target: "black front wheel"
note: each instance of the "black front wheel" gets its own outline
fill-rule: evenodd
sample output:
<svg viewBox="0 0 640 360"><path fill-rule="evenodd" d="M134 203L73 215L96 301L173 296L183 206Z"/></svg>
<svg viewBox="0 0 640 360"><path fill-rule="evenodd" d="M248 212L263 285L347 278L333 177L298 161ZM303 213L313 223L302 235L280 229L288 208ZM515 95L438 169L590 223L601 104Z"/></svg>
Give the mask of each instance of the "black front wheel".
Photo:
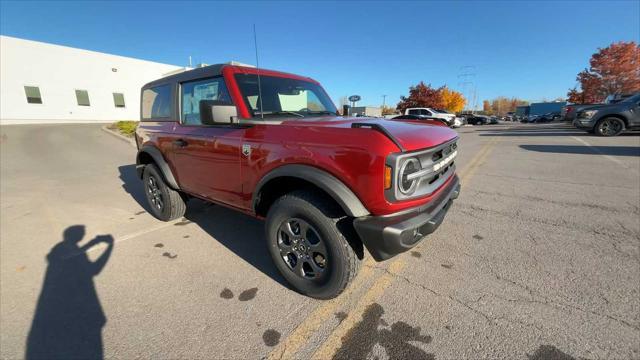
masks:
<svg viewBox="0 0 640 360"><path fill-rule="evenodd" d="M609 136L616 136L623 132L625 128L624 122L620 119L612 117L610 117L599 120L594 129L596 134L596 135L608 137Z"/></svg>
<svg viewBox="0 0 640 360"><path fill-rule="evenodd" d="M304 191L296 191L283 196L274 203L269 210L266 221L266 236L268 249L277 268L292 287L299 292L308 296L320 299L329 299L339 295L356 275L361 261L338 226L338 222L345 217L333 203L323 197Z"/></svg>

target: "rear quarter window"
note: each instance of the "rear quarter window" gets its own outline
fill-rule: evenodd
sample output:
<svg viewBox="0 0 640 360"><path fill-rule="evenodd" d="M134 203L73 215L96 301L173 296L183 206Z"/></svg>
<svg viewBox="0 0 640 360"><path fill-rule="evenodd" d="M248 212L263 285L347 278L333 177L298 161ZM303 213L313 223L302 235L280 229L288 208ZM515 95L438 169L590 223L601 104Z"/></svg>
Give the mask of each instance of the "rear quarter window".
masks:
<svg viewBox="0 0 640 360"><path fill-rule="evenodd" d="M172 85L168 84L166 85L161 85L156 87L145 89L142 94L142 107L141 116L143 120L160 119L170 119L173 112L172 89Z"/></svg>

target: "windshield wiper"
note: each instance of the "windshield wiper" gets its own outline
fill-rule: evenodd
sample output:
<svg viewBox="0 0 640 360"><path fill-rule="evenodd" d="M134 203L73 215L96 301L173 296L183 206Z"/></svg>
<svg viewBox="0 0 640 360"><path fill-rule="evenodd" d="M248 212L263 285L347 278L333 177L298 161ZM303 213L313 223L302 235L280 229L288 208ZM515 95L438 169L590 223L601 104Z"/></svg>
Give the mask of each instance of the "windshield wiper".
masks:
<svg viewBox="0 0 640 360"><path fill-rule="evenodd" d="M264 112L254 111L254 115L276 115L289 114L294 115L299 117L303 117L305 116L301 114L296 112L290 111L274 111Z"/></svg>

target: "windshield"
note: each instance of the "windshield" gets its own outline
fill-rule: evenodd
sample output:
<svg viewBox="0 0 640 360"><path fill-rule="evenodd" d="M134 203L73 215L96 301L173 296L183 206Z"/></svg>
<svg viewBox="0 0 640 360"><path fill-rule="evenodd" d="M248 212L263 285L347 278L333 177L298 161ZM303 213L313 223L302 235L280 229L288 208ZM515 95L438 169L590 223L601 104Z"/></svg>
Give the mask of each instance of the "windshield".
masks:
<svg viewBox="0 0 640 360"><path fill-rule="evenodd" d="M640 101L640 93L636 94L623 100L622 102L626 102L624 103L631 102L635 102Z"/></svg>
<svg viewBox="0 0 640 360"><path fill-rule="evenodd" d="M307 81L288 78L269 76L260 76L261 94L263 99L259 98L258 77L254 74L236 74L235 77L246 105L254 118L283 116L288 117L305 117L329 115L336 115L337 111L333 103L320 85Z"/></svg>

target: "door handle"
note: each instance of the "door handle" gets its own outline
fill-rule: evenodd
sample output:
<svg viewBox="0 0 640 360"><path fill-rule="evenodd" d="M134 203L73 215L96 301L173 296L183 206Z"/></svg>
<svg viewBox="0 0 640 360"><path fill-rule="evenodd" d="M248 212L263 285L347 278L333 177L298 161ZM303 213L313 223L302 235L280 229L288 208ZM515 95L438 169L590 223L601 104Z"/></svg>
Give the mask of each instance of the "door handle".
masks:
<svg viewBox="0 0 640 360"><path fill-rule="evenodd" d="M187 141L186 141L182 139L178 139L174 141L173 140L173 144L179 147L186 147L188 145Z"/></svg>

